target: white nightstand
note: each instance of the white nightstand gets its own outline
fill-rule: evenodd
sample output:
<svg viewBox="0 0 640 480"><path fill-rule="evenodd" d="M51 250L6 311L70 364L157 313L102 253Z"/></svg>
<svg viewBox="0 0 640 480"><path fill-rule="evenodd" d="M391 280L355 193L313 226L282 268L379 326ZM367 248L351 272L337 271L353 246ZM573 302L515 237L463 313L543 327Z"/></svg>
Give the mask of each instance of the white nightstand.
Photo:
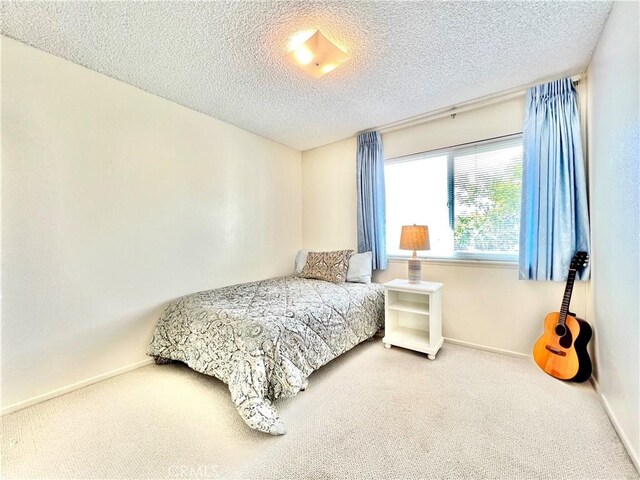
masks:
<svg viewBox="0 0 640 480"><path fill-rule="evenodd" d="M441 295L442 283L428 282L422 282L418 284L410 284L407 280L397 279L384 284L385 290L385 334L383 341L385 347L389 349L393 345L425 353L432 361L443 344L441 312Z"/></svg>

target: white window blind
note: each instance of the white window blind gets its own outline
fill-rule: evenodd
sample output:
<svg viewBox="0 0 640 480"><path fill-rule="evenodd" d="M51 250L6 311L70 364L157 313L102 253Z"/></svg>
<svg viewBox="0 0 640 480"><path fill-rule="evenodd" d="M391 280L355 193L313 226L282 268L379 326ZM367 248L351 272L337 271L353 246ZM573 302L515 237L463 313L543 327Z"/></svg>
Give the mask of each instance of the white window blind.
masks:
<svg viewBox="0 0 640 480"><path fill-rule="evenodd" d="M490 252L496 254L516 254L518 249L522 168L522 147L521 138L481 144L457 150L453 152L453 193L454 201L453 210L454 250L459 253L475 253Z"/></svg>

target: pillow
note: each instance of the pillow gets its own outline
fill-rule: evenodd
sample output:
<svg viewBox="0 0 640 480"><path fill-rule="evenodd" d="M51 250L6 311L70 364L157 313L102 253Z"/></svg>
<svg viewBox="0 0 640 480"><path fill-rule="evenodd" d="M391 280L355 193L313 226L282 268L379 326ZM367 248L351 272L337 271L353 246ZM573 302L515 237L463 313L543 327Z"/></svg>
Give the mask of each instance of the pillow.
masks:
<svg viewBox="0 0 640 480"><path fill-rule="evenodd" d="M346 282L363 283L367 284L371 283L372 271L372 251L356 254L354 254L349 260Z"/></svg>
<svg viewBox="0 0 640 480"><path fill-rule="evenodd" d="M297 255L295 261L295 275L300 275L306 263L307 257L309 250L300 250Z"/></svg>
<svg viewBox="0 0 640 480"><path fill-rule="evenodd" d="M317 279L335 283L341 283L345 282L349 264L349 260L353 253L353 250L339 250L341 251L321 252L308 252L306 263L300 275L302 278Z"/></svg>

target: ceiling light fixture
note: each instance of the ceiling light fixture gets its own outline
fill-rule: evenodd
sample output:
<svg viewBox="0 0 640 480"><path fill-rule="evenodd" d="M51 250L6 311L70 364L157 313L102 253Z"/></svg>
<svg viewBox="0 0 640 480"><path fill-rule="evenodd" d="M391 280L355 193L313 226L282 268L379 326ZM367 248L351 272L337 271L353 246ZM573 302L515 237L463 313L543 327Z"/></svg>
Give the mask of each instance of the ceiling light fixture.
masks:
<svg viewBox="0 0 640 480"><path fill-rule="evenodd" d="M349 56L341 49L324 36L318 29L303 42L294 42L298 43L286 56L287 59L313 77L318 78L332 71L349 59Z"/></svg>

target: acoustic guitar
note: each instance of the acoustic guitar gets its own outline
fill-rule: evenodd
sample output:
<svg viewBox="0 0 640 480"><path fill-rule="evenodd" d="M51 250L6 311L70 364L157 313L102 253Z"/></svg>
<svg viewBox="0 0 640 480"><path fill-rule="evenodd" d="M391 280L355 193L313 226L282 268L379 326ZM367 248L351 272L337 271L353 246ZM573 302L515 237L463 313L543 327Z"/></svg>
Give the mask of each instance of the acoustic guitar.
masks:
<svg viewBox="0 0 640 480"><path fill-rule="evenodd" d="M547 315L544 324L544 332L535 345L533 351L533 357L540 368L548 374L561 380L577 382L584 382L590 378L592 371L592 365L587 350L587 345L592 335L592 329L586 321L576 318L575 314L569 311L572 292L577 272L588 265L589 257L586 252L577 252L571 262L560 312L552 312Z"/></svg>

